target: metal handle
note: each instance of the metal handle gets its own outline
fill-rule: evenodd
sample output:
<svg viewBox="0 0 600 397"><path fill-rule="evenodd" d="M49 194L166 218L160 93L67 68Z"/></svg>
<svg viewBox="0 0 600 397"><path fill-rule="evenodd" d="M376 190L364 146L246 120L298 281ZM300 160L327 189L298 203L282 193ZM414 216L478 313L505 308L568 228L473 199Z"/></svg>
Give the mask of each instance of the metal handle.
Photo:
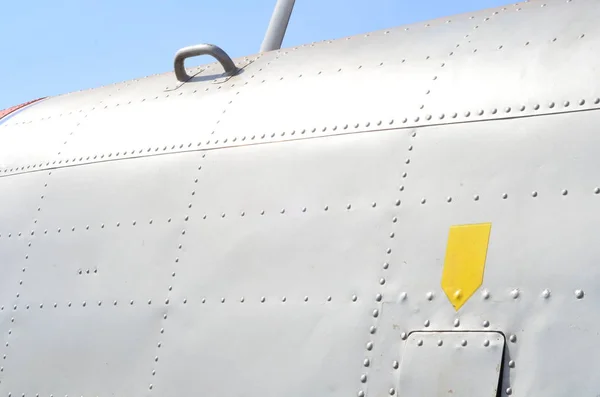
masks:
<svg viewBox="0 0 600 397"><path fill-rule="evenodd" d="M180 82L184 82L192 78L185 71L184 63L185 59L192 57L203 55L211 55L221 64L225 71L225 75L233 75L238 70L231 58L227 54L226 52L216 45L208 44L202 44L194 46L186 47L181 49L176 53L174 61L174 69L176 77Z"/></svg>

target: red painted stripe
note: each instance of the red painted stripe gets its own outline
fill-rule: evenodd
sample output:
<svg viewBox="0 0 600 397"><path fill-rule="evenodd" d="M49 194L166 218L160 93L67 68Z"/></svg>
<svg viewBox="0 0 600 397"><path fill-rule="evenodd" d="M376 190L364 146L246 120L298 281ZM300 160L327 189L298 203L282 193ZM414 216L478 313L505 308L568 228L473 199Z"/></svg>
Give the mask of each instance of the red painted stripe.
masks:
<svg viewBox="0 0 600 397"><path fill-rule="evenodd" d="M8 108L4 110L0 110L0 119L22 108L31 104L39 101L45 98L46 97L42 97L19 105Z"/></svg>

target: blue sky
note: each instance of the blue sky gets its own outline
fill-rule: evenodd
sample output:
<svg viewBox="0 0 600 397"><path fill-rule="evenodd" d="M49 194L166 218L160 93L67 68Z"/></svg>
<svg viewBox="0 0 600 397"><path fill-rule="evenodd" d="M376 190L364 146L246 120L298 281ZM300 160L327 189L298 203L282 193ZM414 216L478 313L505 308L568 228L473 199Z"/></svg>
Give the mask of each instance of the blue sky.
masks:
<svg viewBox="0 0 600 397"><path fill-rule="evenodd" d="M50 96L171 70L174 53L181 47L202 43L218 44L233 57L248 55L258 52L276 0L51 0L32 0L28 1L4 1L0 3L0 33L2 50L0 60L0 109L43 96ZM293 46L309 42L336 38L506 4L507 0L424 0L420 1L394 0L297 0L283 46Z"/></svg>

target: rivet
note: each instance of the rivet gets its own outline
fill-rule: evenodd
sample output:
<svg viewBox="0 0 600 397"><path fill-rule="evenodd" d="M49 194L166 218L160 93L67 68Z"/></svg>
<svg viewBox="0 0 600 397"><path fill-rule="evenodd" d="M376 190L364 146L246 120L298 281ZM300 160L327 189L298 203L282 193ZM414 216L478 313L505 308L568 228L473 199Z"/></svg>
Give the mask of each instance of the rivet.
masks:
<svg viewBox="0 0 600 397"><path fill-rule="evenodd" d="M455 319L453 323L454 327L459 327L460 325L460 321L457 317L457 319Z"/></svg>
<svg viewBox="0 0 600 397"><path fill-rule="evenodd" d="M506 390L506 394L509 395L513 394L512 393L512 388L508 387Z"/></svg>
<svg viewBox="0 0 600 397"><path fill-rule="evenodd" d="M595 98L594 103L595 104L599 104L600 102L600 98Z"/></svg>
<svg viewBox="0 0 600 397"><path fill-rule="evenodd" d="M470 115L470 111L466 111L464 114L465 117L469 117Z"/></svg>
<svg viewBox="0 0 600 397"><path fill-rule="evenodd" d="M418 116L414 118L414 122L418 122L420 120L420 116L419 118Z"/></svg>
<svg viewBox="0 0 600 397"><path fill-rule="evenodd" d="M421 200L421 204L425 204L426 202L426 198L422 198Z"/></svg>
<svg viewBox="0 0 600 397"><path fill-rule="evenodd" d="M506 107L505 110L506 113L510 113L511 109L511 107Z"/></svg>
<svg viewBox="0 0 600 397"><path fill-rule="evenodd" d="M360 378L360 380L363 384L364 383L367 381L367 377L366 374L362 374Z"/></svg>
<svg viewBox="0 0 600 397"><path fill-rule="evenodd" d="M260 299L260 302L263 303L264 303L266 299L263 295Z"/></svg>
<svg viewBox="0 0 600 397"><path fill-rule="evenodd" d="M584 296L584 291L579 289L575 290L575 295L577 299L582 299Z"/></svg>
<svg viewBox="0 0 600 397"><path fill-rule="evenodd" d="M568 194L568 190L565 189L561 191L562 195L567 195Z"/></svg>
<svg viewBox="0 0 600 397"><path fill-rule="evenodd" d="M510 360L508 364L510 368L514 368L515 367L515 363L514 360Z"/></svg>
<svg viewBox="0 0 600 397"><path fill-rule="evenodd" d="M225 298L223 298L225 297L221 298L221 303L225 303Z"/></svg>
<svg viewBox="0 0 600 397"><path fill-rule="evenodd" d="M549 298L551 293L549 289L544 289L542 292L542 297L545 299Z"/></svg>
<svg viewBox="0 0 600 397"><path fill-rule="evenodd" d="M510 342L514 343L518 340L517 339L516 335L512 334L509 337Z"/></svg>
<svg viewBox="0 0 600 397"><path fill-rule="evenodd" d="M548 106L550 107L548 108L552 108L556 105L555 104L554 102L550 102Z"/></svg>
<svg viewBox="0 0 600 397"><path fill-rule="evenodd" d="M485 300L489 299L490 295L489 291L486 289L485 288L482 292L482 296Z"/></svg>
<svg viewBox="0 0 600 397"><path fill-rule="evenodd" d="M539 110L540 106L541 105L538 104L534 105L534 110Z"/></svg>
<svg viewBox="0 0 600 397"><path fill-rule="evenodd" d="M455 112L453 113L452 113L451 117L454 118L458 117L457 116L457 113Z"/></svg>
<svg viewBox="0 0 600 397"><path fill-rule="evenodd" d="M582 98L579 102L580 107L581 106L585 104L585 100L583 99Z"/></svg>
<svg viewBox="0 0 600 397"><path fill-rule="evenodd" d="M372 316L376 318L377 317L379 316L379 311L378 309L374 309L372 313Z"/></svg>
<svg viewBox="0 0 600 397"><path fill-rule="evenodd" d="M518 289L514 289L511 291L511 295L513 299L517 299L519 297L519 293L520 294Z"/></svg>
<svg viewBox="0 0 600 397"><path fill-rule="evenodd" d="M430 115L426 115L426 119L429 120L431 120L432 116Z"/></svg>
<svg viewBox="0 0 600 397"><path fill-rule="evenodd" d="M394 360L392 364L392 366L394 369L398 369L399 365L399 362L396 360Z"/></svg>
<svg viewBox="0 0 600 397"><path fill-rule="evenodd" d="M329 297L328 295L327 300L329 303L332 299L332 297L330 296Z"/></svg>
<svg viewBox="0 0 600 397"><path fill-rule="evenodd" d="M442 120L440 119L444 119L445 116L443 113L439 115L439 119Z"/></svg>
<svg viewBox="0 0 600 397"><path fill-rule="evenodd" d="M461 342L461 346L463 346L463 347L467 345L467 341L466 340L462 340Z"/></svg>
<svg viewBox="0 0 600 397"><path fill-rule="evenodd" d="M600 187L596 187L594 190L595 195L596 194L599 194L600 192Z"/></svg>
<svg viewBox="0 0 600 397"><path fill-rule="evenodd" d="M386 284L385 283L385 279L383 278L382 278L379 280L379 284L382 285Z"/></svg>
<svg viewBox="0 0 600 397"><path fill-rule="evenodd" d="M407 292L402 292L400 295L400 300L403 301L407 299Z"/></svg>
<svg viewBox="0 0 600 397"><path fill-rule="evenodd" d="M383 265L383 269L386 270L389 268L389 263L387 262L386 261Z"/></svg>
<svg viewBox="0 0 600 397"><path fill-rule="evenodd" d="M532 197L537 197L538 195L537 191L533 191L532 193Z"/></svg>
<svg viewBox="0 0 600 397"><path fill-rule="evenodd" d="M392 220L393 223L396 223L397 221L397 217L393 217Z"/></svg>
<svg viewBox="0 0 600 397"><path fill-rule="evenodd" d="M486 339L485 341L484 339L483 345L484 347L488 347L490 345L490 341Z"/></svg>
<svg viewBox="0 0 600 397"><path fill-rule="evenodd" d="M167 315L166 312L163 316L163 319L167 319Z"/></svg>
<svg viewBox="0 0 600 397"><path fill-rule="evenodd" d="M508 194L507 193L503 193L502 197L503 199L507 199L508 198Z"/></svg>
<svg viewBox="0 0 600 397"><path fill-rule="evenodd" d="M429 301L432 301L434 298L434 293L432 292L427 292L426 297Z"/></svg>
<svg viewBox="0 0 600 397"><path fill-rule="evenodd" d="M365 395L364 391L363 390L359 390L357 394L358 397L364 397Z"/></svg>
<svg viewBox="0 0 600 397"><path fill-rule="evenodd" d="M423 344L423 340L419 339L417 342L417 344L418 346L422 346Z"/></svg>
<svg viewBox="0 0 600 397"><path fill-rule="evenodd" d="M351 298L353 302L356 302L357 300L358 299L356 295L353 295Z"/></svg>
<svg viewBox="0 0 600 397"><path fill-rule="evenodd" d="M373 343L369 341L366 345L366 349L370 351L371 351L373 347Z"/></svg>
<svg viewBox="0 0 600 397"><path fill-rule="evenodd" d="M424 323L424 327L428 327L430 326L430 322L429 320L425 320Z"/></svg>
<svg viewBox="0 0 600 397"><path fill-rule="evenodd" d="M303 207L302 210L302 212L306 212L307 208L305 207Z"/></svg>
<svg viewBox="0 0 600 397"><path fill-rule="evenodd" d="M479 199L479 195L474 195L473 199L476 201L480 200Z"/></svg>
<svg viewBox="0 0 600 397"><path fill-rule="evenodd" d="M484 320L482 324L484 328L485 326L485 328L489 327L490 324L488 320Z"/></svg>
<svg viewBox="0 0 600 397"><path fill-rule="evenodd" d="M363 364L365 367L369 367L370 365L370 361L367 357L365 360L364 358Z"/></svg>
<svg viewBox="0 0 600 397"><path fill-rule="evenodd" d="M497 113L497 109L495 108L494 107L491 111L492 114L496 114Z"/></svg>

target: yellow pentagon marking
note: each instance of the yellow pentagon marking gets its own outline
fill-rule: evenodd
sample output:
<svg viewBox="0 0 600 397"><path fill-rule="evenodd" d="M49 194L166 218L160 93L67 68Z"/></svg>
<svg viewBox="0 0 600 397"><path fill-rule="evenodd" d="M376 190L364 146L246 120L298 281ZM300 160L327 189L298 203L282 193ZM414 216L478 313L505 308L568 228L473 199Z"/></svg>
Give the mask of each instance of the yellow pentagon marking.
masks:
<svg viewBox="0 0 600 397"><path fill-rule="evenodd" d="M491 226L491 222L482 224L476 224L452 226L449 232L447 247L441 283L442 288L457 312L462 306L482 284Z"/></svg>

